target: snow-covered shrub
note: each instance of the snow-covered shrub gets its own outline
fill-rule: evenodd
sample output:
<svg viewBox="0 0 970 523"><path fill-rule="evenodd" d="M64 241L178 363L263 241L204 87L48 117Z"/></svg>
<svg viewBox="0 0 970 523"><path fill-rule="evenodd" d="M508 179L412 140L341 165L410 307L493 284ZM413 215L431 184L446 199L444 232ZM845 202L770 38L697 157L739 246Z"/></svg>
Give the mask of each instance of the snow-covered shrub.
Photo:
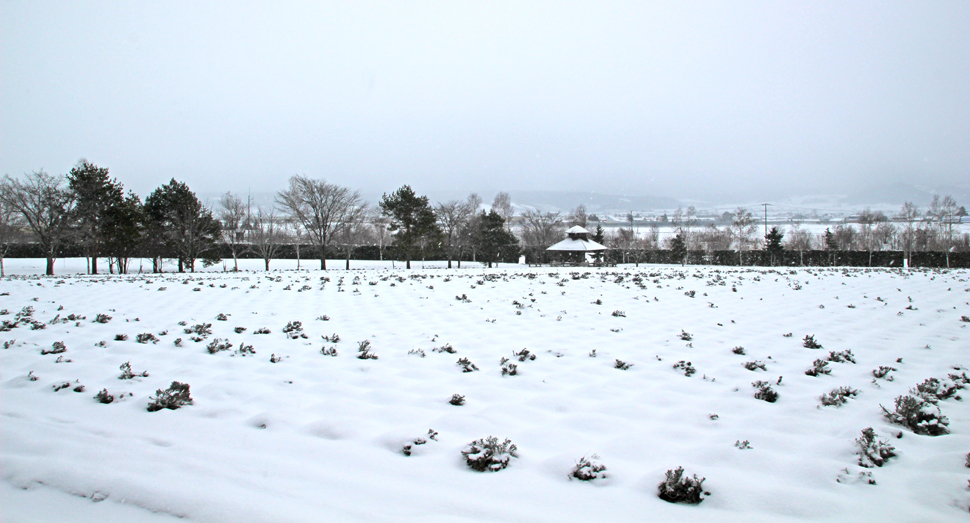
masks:
<svg viewBox="0 0 970 523"><path fill-rule="evenodd" d="M316 320L321 321L329 321L330 319L331 318L327 315L321 315L316 318Z"/></svg>
<svg viewBox="0 0 970 523"><path fill-rule="evenodd" d="M519 362L524 362L528 360L533 362L536 358L536 355L531 353L528 349L525 348L518 352L513 351L513 355L518 358Z"/></svg>
<svg viewBox="0 0 970 523"><path fill-rule="evenodd" d="M173 342L174 345L178 347L182 347L183 340L181 339L183 338L176 338Z"/></svg>
<svg viewBox="0 0 970 523"><path fill-rule="evenodd" d="M619 359L615 359L614 368L622 370L627 370L633 366L633 365L634 364L625 362Z"/></svg>
<svg viewBox="0 0 970 523"><path fill-rule="evenodd" d="M752 386L759 390L754 395L755 398L771 403L776 402L779 396L777 392L772 389L770 383L761 380L752 382Z"/></svg>
<svg viewBox="0 0 970 523"><path fill-rule="evenodd" d="M516 457L517 447L508 438L500 443L497 437L489 436L488 437L476 440L468 444L461 452L468 466L474 470L481 472L502 470L509 465L510 458Z"/></svg>
<svg viewBox="0 0 970 523"><path fill-rule="evenodd" d="M683 330L679 336L680 339L684 341L691 341L692 339L692 335Z"/></svg>
<svg viewBox="0 0 970 523"><path fill-rule="evenodd" d="M98 315L94 317L94 322L97 323L107 323L111 321L111 317L106 314L98 314Z"/></svg>
<svg viewBox="0 0 970 523"><path fill-rule="evenodd" d="M965 381L959 376L951 374L949 379L928 378L922 383L910 390L910 393L936 404L939 400L945 400L954 397L959 391L965 387ZM958 378L955 380L951 378Z"/></svg>
<svg viewBox="0 0 970 523"><path fill-rule="evenodd" d="M607 474L605 472L607 468L596 460L600 459L598 455L594 454L582 457L573 468L569 475L572 478L578 479L582 481L590 481L595 479L606 478Z"/></svg>
<svg viewBox="0 0 970 523"><path fill-rule="evenodd" d="M299 321L290 321L283 329L283 333L290 339L304 338L305 340L307 337L303 330L302 323Z"/></svg>
<svg viewBox="0 0 970 523"><path fill-rule="evenodd" d="M737 346L732 349L732 353L739 355L746 355L745 349L741 346Z"/></svg>
<svg viewBox="0 0 970 523"><path fill-rule="evenodd" d="M190 395L190 385L174 381L167 390L157 389L156 396L152 398L147 408L150 413L164 409L174 410L186 405L192 404L193 401Z"/></svg>
<svg viewBox="0 0 970 523"><path fill-rule="evenodd" d="M818 349L822 348L822 345L818 343L815 339L814 335L806 335L803 341L803 347L811 349Z"/></svg>
<svg viewBox="0 0 970 523"><path fill-rule="evenodd" d="M412 443L407 444L402 447L402 453L406 456L411 456L413 447L419 445L424 445L427 441L422 438L415 438Z"/></svg>
<svg viewBox="0 0 970 523"><path fill-rule="evenodd" d="M688 377L696 373L696 369L692 366L691 362L686 362L682 360L673 365L674 369L683 371L684 375Z"/></svg>
<svg viewBox="0 0 970 523"><path fill-rule="evenodd" d="M125 341L128 339L128 335L123 333L121 334L116 334L115 338L115 341Z"/></svg>
<svg viewBox="0 0 970 523"><path fill-rule="evenodd" d="M828 361L832 362L841 363L846 363L846 362L855 364L856 362L855 358L850 349L845 350L840 352L830 351L828 358Z"/></svg>
<svg viewBox="0 0 970 523"><path fill-rule="evenodd" d="M464 405L465 401L465 396L458 394L453 394L449 402L452 405L456 406L460 406Z"/></svg>
<svg viewBox="0 0 970 523"><path fill-rule="evenodd" d="M820 398L822 406L832 406L839 407L847 402L848 398L858 396L859 391L848 386L845 386L834 389L827 394L823 394Z"/></svg>
<svg viewBox="0 0 970 523"><path fill-rule="evenodd" d="M227 315L223 313L219 313L216 317L216 320L219 321L226 321L228 320L228 316Z"/></svg>
<svg viewBox="0 0 970 523"><path fill-rule="evenodd" d="M357 358L362 360L371 359L378 360L378 356L370 351L370 340L365 340L358 343L358 354Z"/></svg>
<svg viewBox="0 0 970 523"><path fill-rule="evenodd" d="M876 378L881 378L887 381L893 381L894 377L888 375L890 372L898 370L896 368L888 366L879 366L878 368L873 370L872 373Z"/></svg>
<svg viewBox="0 0 970 523"><path fill-rule="evenodd" d="M742 440L736 440L735 447L741 450L746 450L754 448L750 446L750 444L749 440L740 441Z"/></svg>
<svg viewBox="0 0 970 523"><path fill-rule="evenodd" d="M685 475L683 467L679 467L675 470L667 470L665 480L658 485L659 497L665 501L672 503L700 504L703 500L703 495L711 495L704 491L702 485L706 478L698 478L696 474L691 478Z"/></svg>
<svg viewBox="0 0 970 523"><path fill-rule="evenodd" d="M102 389L94 398L99 402L103 404L108 404L112 403L115 399L113 395L109 394L106 389Z"/></svg>
<svg viewBox="0 0 970 523"><path fill-rule="evenodd" d="M859 448L859 456L858 465L866 468L881 467L890 458L895 456L894 447L888 443L888 441L878 439L871 427L862 430L860 437L855 440Z"/></svg>
<svg viewBox="0 0 970 523"><path fill-rule="evenodd" d="M895 398L895 411L890 411L881 405L884 415L890 422L902 425L911 429L914 433L933 436L949 434L948 427L949 421L941 412L937 405L920 397L906 395Z"/></svg>
<svg viewBox="0 0 970 523"><path fill-rule="evenodd" d="M502 376L508 375L513 376L517 375L517 365L509 362L511 361L508 358L502 357L500 361Z"/></svg>
<svg viewBox="0 0 970 523"><path fill-rule="evenodd" d="M236 353L244 357L248 355L255 355L256 353L252 345L247 345L244 343L242 343Z"/></svg>
<svg viewBox="0 0 970 523"><path fill-rule="evenodd" d="M260 328L255 331L254 330L254 334L269 334L271 333L270 329L263 327L264 328Z"/></svg>
<svg viewBox="0 0 970 523"><path fill-rule="evenodd" d="M42 349L41 352L42 355L53 354L60 354L66 352L66 347L64 343L60 341L54 341L51 349Z"/></svg>
<svg viewBox="0 0 970 523"><path fill-rule="evenodd" d="M328 348L324 346L321 350L321 354L328 356L335 357L339 354L335 346L333 346Z"/></svg>
<svg viewBox="0 0 970 523"><path fill-rule="evenodd" d="M329 336L325 335L321 336L324 341L328 343L339 343L340 339L339 335L335 333Z"/></svg>
<svg viewBox="0 0 970 523"><path fill-rule="evenodd" d="M148 371L143 371L140 373L133 373L129 362L125 362L118 368L122 371L122 375L118 379L124 380L131 379L137 377L148 377Z"/></svg>
<svg viewBox="0 0 970 523"><path fill-rule="evenodd" d="M468 358L462 357L455 363L462 368L462 372L466 373L475 371L479 370L477 366L472 363Z"/></svg>
<svg viewBox="0 0 970 523"><path fill-rule="evenodd" d="M238 326L234 328L234 332L238 334L240 334L246 331L248 329L245 327Z"/></svg>
<svg viewBox="0 0 970 523"><path fill-rule="evenodd" d="M805 371L805 374L811 376L815 377L821 374L825 374L827 375L831 373L831 369L828 368L828 362L820 359L816 359L813 363L812 367Z"/></svg>
<svg viewBox="0 0 970 523"><path fill-rule="evenodd" d="M970 317L969 317L965 315L961 316L961 322L966 322L970 323Z"/></svg>
<svg viewBox="0 0 970 523"><path fill-rule="evenodd" d="M432 351L438 353L444 353L455 354L457 351L449 344L445 344L444 346L438 347L433 348Z"/></svg>
<svg viewBox="0 0 970 523"><path fill-rule="evenodd" d="M216 338L207 345L207 349L210 354L215 354L222 351L228 351L233 345L228 340L224 340L220 338Z"/></svg>
<svg viewBox="0 0 970 523"><path fill-rule="evenodd" d="M212 323L203 323L201 324L197 324L192 327L183 329L185 334L194 334L203 338L207 337L208 335L212 334Z"/></svg>
<svg viewBox="0 0 970 523"><path fill-rule="evenodd" d="M146 344L150 342L156 345L159 340L154 334L150 333L141 333L136 336L136 341L142 344Z"/></svg>
<svg viewBox="0 0 970 523"><path fill-rule="evenodd" d="M754 361L750 361L743 364L746 369L750 371L755 371L759 369L766 371L766 366L764 362L760 360L756 360Z"/></svg>
<svg viewBox="0 0 970 523"><path fill-rule="evenodd" d="M283 360L283 356L278 356L274 353L273 353L270 358L270 362L275 364Z"/></svg>
<svg viewBox="0 0 970 523"><path fill-rule="evenodd" d="M612 316L615 317L626 317L626 313L623 311L619 310L615 310L612 312Z"/></svg>

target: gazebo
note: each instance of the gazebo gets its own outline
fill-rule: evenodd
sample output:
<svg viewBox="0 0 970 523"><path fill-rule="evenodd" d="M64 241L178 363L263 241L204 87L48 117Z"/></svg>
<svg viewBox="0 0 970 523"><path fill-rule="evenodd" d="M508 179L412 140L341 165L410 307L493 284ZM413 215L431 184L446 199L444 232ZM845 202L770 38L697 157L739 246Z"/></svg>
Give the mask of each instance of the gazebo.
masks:
<svg viewBox="0 0 970 523"><path fill-rule="evenodd" d="M566 231L567 238L547 248L546 251L573 253L582 253L583 260L585 261L585 254L591 252L605 251L608 248L592 240L588 239L589 231L581 226L574 226Z"/></svg>

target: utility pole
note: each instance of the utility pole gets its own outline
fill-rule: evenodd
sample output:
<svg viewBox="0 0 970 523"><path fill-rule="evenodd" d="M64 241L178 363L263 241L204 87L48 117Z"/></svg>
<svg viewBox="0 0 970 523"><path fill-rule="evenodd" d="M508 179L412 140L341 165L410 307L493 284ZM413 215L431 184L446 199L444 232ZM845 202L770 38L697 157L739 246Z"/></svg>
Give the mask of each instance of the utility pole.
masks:
<svg viewBox="0 0 970 523"><path fill-rule="evenodd" d="M764 203L763 202L764 210L764 222L765 236L766 238L768 233L767 228L767 206L769 206L772 204Z"/></svg>

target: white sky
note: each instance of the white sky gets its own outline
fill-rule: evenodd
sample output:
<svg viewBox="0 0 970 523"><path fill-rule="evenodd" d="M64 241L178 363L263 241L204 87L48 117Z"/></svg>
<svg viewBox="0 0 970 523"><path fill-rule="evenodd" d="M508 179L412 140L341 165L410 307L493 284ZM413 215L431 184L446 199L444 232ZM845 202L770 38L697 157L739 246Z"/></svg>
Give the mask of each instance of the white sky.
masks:
<svg viewBox="0 0 970 523"><path fill-rule="evenodd" d="M948 2L343 2L0 2L0 172L14 176L43 168L54 174L66 173L81 156L109 169L114 177L143 196L174 176L199 192L279 190L291 174L306 174L367 191L388 192L408 182L418 191L559 189L691 198L726 193L740 197L783 192L837 192L891 180L929 185L966 184L970 158L970 1Z"/></svg>

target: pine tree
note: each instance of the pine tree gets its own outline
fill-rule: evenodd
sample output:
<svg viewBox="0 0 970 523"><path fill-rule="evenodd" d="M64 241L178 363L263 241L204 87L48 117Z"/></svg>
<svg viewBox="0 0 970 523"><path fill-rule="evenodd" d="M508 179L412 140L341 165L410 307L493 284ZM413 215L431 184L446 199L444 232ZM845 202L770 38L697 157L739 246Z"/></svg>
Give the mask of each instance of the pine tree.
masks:
<svg viewBox="0 0 970 523"><path fill-rule="evenodd" d="M394 240L400 251L405 257L407 270L411 268L411 260L422 241L437 237L441 234L437 224L436 217L427 197L425 196L418 197L409 185L404 185L392 194L384 194L379 204L382 214L392 219L389 231L395 231Z"/></svg>
<svg viewBox="0 0 970 523"><path fill-rule="evenodd" d="M518 253L518 242L515 236L505 229L505 219L493 209L487 214L483 212L479 215L476 242L479 254L479 261L487 263L489 268L502 259L504 255L508 255L514 248L516 257Z"/></svg>
<svg viewBox="0 0 970 523"><path fill-rule="evenodd" d="M775 265L776 261L783 251L782 241L784 236L776 227L772 227L769 233L765 236L766 246L766 250L771 258L772 265Z"/></svg>
<svg viewBox="0 0 970 523"><path fill-rule="evenodd" d="M202 204L186 184L177 181L173 178L169 183L158 188L145 200L145 211L152 223L152 230L149 236L161 241L164 251L155 251L155 257L160 257L162 252L176 253L179 272L184 272L185 265L194 272L196 258L202 258L207 265L219 261L211 253L221 233L220 223L214 218L212 212ZM160 261L156 258L155 268L160 271Z"/></svg>
<svg viewBox="0 0 970 523"><path fill-rule="evenodd" d="M670 242L671 254L671 259L675 261L680 261L684 266L686 262L687 250L685 241L684 241L682 233L678 233Z"/></svg>
<svg viewBox="0 0 970 523"><path fill-rule="evenodd" d="M606 244L605 243L605 231L601 225L597 224L596 230L592 238L593 241L602 245ZM593 254L594 259L598 262L602 262L604 254L603 251L595 251Z"/></svg>
<svg viewBox="0 0 970 523"><path fill-rule="evenodd" d="M66 177L71 191L75 194L74 218L77 223L81 242L89 259L90 274L98 274L97 262L105 243L109 240L106 236L106 228L112 208L121 205L124 199L122 186L114 179L109 178L108 169L99 167L82 158Z"/></svg>

